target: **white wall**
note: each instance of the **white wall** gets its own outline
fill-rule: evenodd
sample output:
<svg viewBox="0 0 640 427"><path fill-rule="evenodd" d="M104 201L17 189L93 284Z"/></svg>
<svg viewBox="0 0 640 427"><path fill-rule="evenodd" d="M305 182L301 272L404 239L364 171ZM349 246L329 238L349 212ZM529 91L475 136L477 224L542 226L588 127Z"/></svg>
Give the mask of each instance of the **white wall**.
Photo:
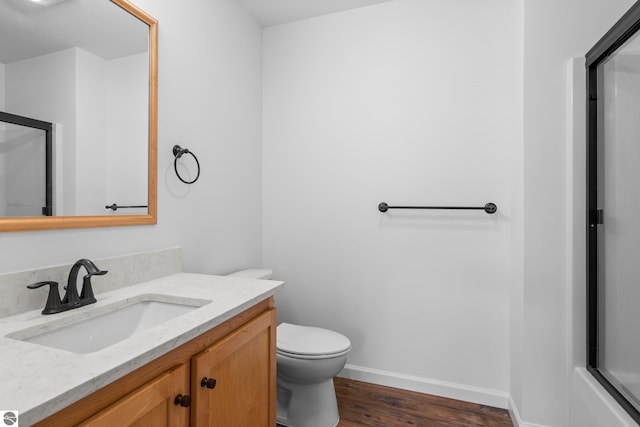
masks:
<svg viewBox="0 0 640 427"><path fill-rule="evenodd" d="M6 65L6 107L11 113L49 122L65 124L63 138L55 142L61 146L56 148L61 151L66 164L75 164L76 158L76 142L77 138L76 125L76 69L77 49L73 48L13 63ZM76 213L76 167L64 167L62 171L64 214Z"/></svg>
<svg viewBox="0 0 640 427"><path fill-rule="evenodd" d="M108 203L107 194L107 132L108 120L106 102L109 90L106 84L106 63L103 59L77 47L75 64L76 72L76 95L75 99L76 133L77 138L75 164L66 163L67 167L73 167L76 171L75 189L76 193L76 208L75 213L79 215L102 215L106 213L104 206ZM144 142L139 142L139 146L144 146Z"/></svg>
<svg viewBox="0 0 640 427"><path fill-rule="evenodd" d="M184 247L185 271L223 273L261 264L261 152L260 143L261 121L261 29L235 0L172 2L149 0L137 0L136 4L159 20L159 62L158 225L151 226L17 233L0 233L0 247L7 248L0 260L0 273L74 262L81 257L100 258L175 246ZM173 172L171 147L178 142L198 154L203 170L200 180L190 187L179 183Z"/></svg>
<svg viewBox="0 0 640 427"><path fill-rule="evenodd" d="M0 111L4 111L5 109L5 88L6 70L6 66L2 63L0 63Z"/></svg>
<svg viewBox="0 0 640 427"><path fill-rule="evenodd" d="M0 111L5 111L5 65L2 63L0 63ZM7 182L6 175L6 162L5 156L0 156L0 178L3 182ZM0 185L0 200L5 200L7 190L6 185ZM0 124L0 141L4 139L5 128ZM0 215L4 215L6 212L6 208L4 204L0 203Z"/></svg>
<svg viewBox="0 0 640 427"><path fill-rule="evenodd" d="M519 135L520 107L520 7L510 0L450 1L397 0L388 3L268 28L264 32L264 264L288 285L278 298L280 320L322 326L341 331L353 341L348 374L389 384L411 375L411 384L425 391L440 383L458 398L471 390L480 391L471 398L505 407L509 381L509 327L511 168L512 147ZM499 206L498 214L444 211L379 213L376 208L382 200L391 204L444 205L482 205L491 200Z"/></svg>
<svg viewBox="0 0 640 427"><path fill-rule="evenodd" d="M147 205L148 168L140 166L148 163L148 151L145 143L148 139L148 53L106 61L80 48L74 48L9 65L11 92L11 112L22 111L23 115L45 120L55 120L56 126L62 124L62 137L54 140L55 148L63 160L55 159L65 177L57 183L55 190L65 195L62 204L56 206L56 211L71 215L95 215L114 214L104 206L116 202L122 205ZM51 88L61 88L49 96L44 95L45 101L38 99ZM147 213L146 208L135 211L121 210L116 213ZM36 65L37 71L30 70ZM25 101L34 102L32 106Z"/></svg>
<svg viewBox="0 0 640 427"><path fill-rule="evenodd" d="M7 200L8 186L8 168L7 157L4 153L5 149L4 150L1 144L0 147L0 216L6 216L8 210L5 201ZM0 123L0 144L4 143L7 138L7 130L8 126L4 123Z"/></svg>
<svg viewBox="0 0 640 427"><path fill-rule="evenodd" d="M149 59L148 54L143 53L107 61L107 94L108 98L107 109L108 119L106 153L107 198L104 202L125 205L146 205L148 198L148 169L142 165L148 164L148 150L143 146L134 142L148 139L148 126L146 122L149 93L148 89L149 77L147 72ZM114 213L132 214L138 212L147 212L146 208L139 210L119 210Z"/></svg>

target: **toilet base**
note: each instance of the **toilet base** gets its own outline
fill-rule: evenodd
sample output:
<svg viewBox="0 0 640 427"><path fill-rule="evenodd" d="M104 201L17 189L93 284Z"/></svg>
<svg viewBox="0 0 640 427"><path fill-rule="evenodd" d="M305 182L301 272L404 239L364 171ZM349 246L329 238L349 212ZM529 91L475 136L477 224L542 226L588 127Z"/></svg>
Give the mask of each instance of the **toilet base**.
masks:
<svg viewBox="0 0 640 427"><path fill-rule="evenodd" d="M336 427L339 421L339 416L334 385L332 378L317 384L295 384L278 376L277 381L277 424L288 427Z"/></svg>

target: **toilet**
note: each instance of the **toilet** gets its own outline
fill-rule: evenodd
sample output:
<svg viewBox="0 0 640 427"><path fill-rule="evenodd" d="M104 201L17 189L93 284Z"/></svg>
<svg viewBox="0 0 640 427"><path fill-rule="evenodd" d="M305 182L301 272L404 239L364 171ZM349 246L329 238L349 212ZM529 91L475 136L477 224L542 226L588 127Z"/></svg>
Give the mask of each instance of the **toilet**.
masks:
<svg viewBox="0 0 640 427"><path fill-rule="evenodd" d="M277 326L276 339L277 387L277 424L288 427L335 427L339 421L339 417L333 379L344 367L351 347L350 340L341 334L327 329L284 323ZM271 279L272 270L253 269L240 271L229 276L260 279Z"/></svg>

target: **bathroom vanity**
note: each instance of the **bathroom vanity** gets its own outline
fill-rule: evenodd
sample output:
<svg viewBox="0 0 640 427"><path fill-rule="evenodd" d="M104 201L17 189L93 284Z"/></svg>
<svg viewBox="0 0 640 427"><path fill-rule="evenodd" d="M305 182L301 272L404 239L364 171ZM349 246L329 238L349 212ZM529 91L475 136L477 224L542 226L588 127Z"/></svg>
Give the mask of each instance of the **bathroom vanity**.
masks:
<svg viewBox="0 0 640 427"><path fill-rule="evenodd" d="M6 409L18 410L21 425L50 426L105 426L122 425L221 426L240 425L275 426L276 361L275 356L276 317L273 296L283 282L180 273L98 295L98 303L52 316L42 316L39 309L0 320L0 360L2 364L0 398ZM81 346L72 350L56 336L52 344L36 343L35 339L52 334L66 335L67 327L79 324L97 325L95 316L122 312L106 327L98 327L95 337L108 335L121 327L116 319L126 315L123 310L141 303L192 306L189 311L153 325L127 338L118 339L99 350ZM69 328L79 341L83 339L82 333Z"/></svg>

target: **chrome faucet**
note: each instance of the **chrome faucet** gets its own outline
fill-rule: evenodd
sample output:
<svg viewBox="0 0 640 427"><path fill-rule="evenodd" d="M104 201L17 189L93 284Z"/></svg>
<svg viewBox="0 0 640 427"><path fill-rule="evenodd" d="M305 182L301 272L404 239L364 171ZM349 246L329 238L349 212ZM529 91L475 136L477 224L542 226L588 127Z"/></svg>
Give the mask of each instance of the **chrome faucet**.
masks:
<svg viewBox="0 0 640 427"><path fill-rule="evenodd" d="M96 299L93 293L91 282L91 277L95 275L105 275L107 271L100 270L93 262L87 259L80 259L73 265L68 278L65 294L61 301L58 289L58 282L46 281L31 284L27 286L30 289L35 289L46 285L50 285L47 301L41 314L53 314L95 303ZM77 277L81 266L87 270L87 274L83 278L83 283L80 295L78 295L77 284Z"/></svg>

